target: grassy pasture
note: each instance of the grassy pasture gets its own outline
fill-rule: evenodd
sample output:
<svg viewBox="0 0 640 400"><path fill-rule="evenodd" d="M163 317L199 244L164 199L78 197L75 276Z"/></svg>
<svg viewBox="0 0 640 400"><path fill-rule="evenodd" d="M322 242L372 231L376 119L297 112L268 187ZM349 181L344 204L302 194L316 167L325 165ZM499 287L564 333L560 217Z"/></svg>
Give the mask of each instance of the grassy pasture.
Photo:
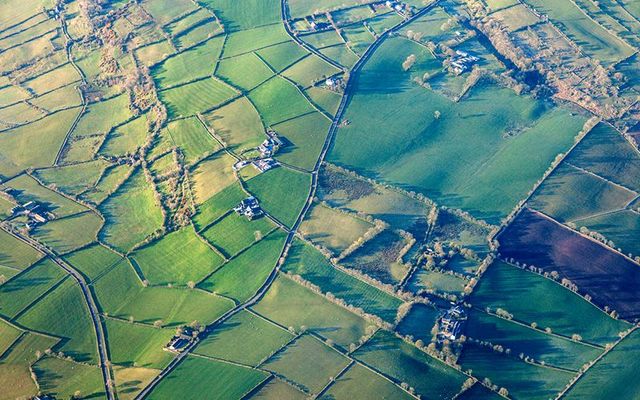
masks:
<svg viewBox="0 0 640 400"><path fill-rule="evenodd" d="M33 366L33 370L37 379L40 389L47 394L55 396L58 398L71 398L77 391L85 398L105 398L104 387L102 374L99 368L95 366L77 363L52 357L44 357L36 362Z"/></svg>
<svg viewBox="0 0 640 400"><path fill-rule="evenodd" d="M300 86L306 88L330 76L337 74L341 71L318 56L313 55L309 55L291 66L284 70L282 74L295 82Z"/></svg>
<svg viewBox="0 0 640 400"><path fill-rule="evenodd" d="M302 46L293 41L289 41L271 46L260 50L256 52L266 63L270 65L272 69L279 72L285 69L291 65L309 54Z"/></svg>
<svg viewBox="0 0 640 400"><path fill-rule="evenodd" d="M133 167L126 165L118 165L108 168L99 180L94 188L90 189L81 196L83 199L95 204L100 204L120 186L125 181L132 171Z"/></svg>
<svg viewBox="0 0 640 400"><path fill-rule="evenodd" d="M349 360L337 351L324 344L314 337L307 335L303 335L290 344L282 351L273 356L264 364L264 368L284 376L300 385L311 393L317 393L335 376L349 364Z"/></svg>
<svg viewBox="0 0 640 400"><path fill-rule="evenodd" d="M254 103L265 124L271 125L314 111L313 107L309 103L306 99L293 84L280 77L273 77L251 91L248 96L250 100Z"/></svg>
<svg viewBox="0 0 640 400"><path fill-rule="evenodd" d="M355 358L393 379L396 383L405 382L415 388L416 392L427 398L434 399L440 399L451 398L458 393L466 377L459 372L399 339L389 332L379 330L364 346L359 348L354 354Z"/></svg>
<svg viewBox="0 0 640 400"><path fill-rule="evenodd" d="M226 188L233 184L236 180L232 167L236 160L225 152L219 152L200 162L195 168L192 174L194 195L196 204L201 204L212 197L221 192Z"/></svg>
<svg viewBox="0 0 640 400"><path fill-rule="evenodd" d="M80 106L82 102L79 92L76 86L72 85L67 85L46 94L34 98L29 101L34 106L41 108L51 113L65 109Z"/></svg>
<svg viewBox="0 0 640 400"><path fill-rule="evenodd" d="M105 100L89 104L86 110L82 115L78 124L73 131L73 137L79 137L97 134L105 134L113 127L121 124L133 116L132 115L129 107L130 99L125 93L112 98Z"/></svg>
<svg viewBox="0 0 640 400"><path fill-rule="evenodd" d="M17 328L1 319L0 320L0 355L4 354L17 339L21 336L23 332Z"/></svg>
<svg viewBox="0 0 640 400"><path fill-rule="evenodd" d="M220 269L199 284L199 287L205 290L227 296L241 302L245 301L255 294L264 283L274 267L282 250L286 236L281 230L272 233L231 260Z"/></svg>
<svg viewBox="0 0 640 400"><path fill-rule="evenodd" d="M38 178L46 184L53 184L61 191L68 194L77 195L94 186L109 164L102 160L96 160L83 163L37 170L35 174Z"/></svg>
<svg viewBox="0 0 640 400"><path fill-rule="evenodd" d="M514 6L502 9L492 13L492 17L506 26L508 30L512 32L520 30L537 23L541 20L525 6L520 4Z"/></svg>
<svg viewBox="0 0 640 400"><path fill-rule="evenodd" d="M310 183L311 179L310 175L303 173L284 167L279 167L261 174L246 182L247 189L259 199L261 207L271 215L287 226L291 227L295 222L303 207L310 189Z"/></svg>
<svg viewBox="0 0 640 400"><path fill-rule="evenodd" d="M307 395L293 386L280 380L274 378L264 385L254 394L250 398L254 400L277 400L281 399L296 400L303 400L307 398Z"/></svg>
<svg viewBox="0 0 640 400"><path fill-rule="evenodd" d="M39 119L45 116L45 114L39 110L24 102L20 102L8 107L0 109L0 119L5 123L17 125L22 125Z"/></svg>
<svg viewBox="0 0 640 400"><path fill-rule="evenodd" d="M142 271L145 277L152 284L165 285L169 283L180 285L185 285L190 281L196 282L221 265L223 261L222 257L214 251L198 237L190 225L177 231L172 232L152 243L135 251L131 257Z"/></svg>
<svg viewBox="0 0 640 400"><path fill-rule="evenodd" d="M603 215L576 221L577 226L586 226L591 230L603 234L608 240L612 240L617 248L618 246L624 253L629 253L633 255L640 255L640 243L637 238L640 234L640 214L627 210L623 210L608 214Z"/></svg>
<svg viewBox="0 0 640 400"><path fill-rule="evenodd" d="M496 261L488 269L476 287L469 301L476 307L483 308L489 307L494 310L501 308L513 314L515 320L528 324L535 322L542 329L549 327L556 333L569 337L575 333L581 335L584 341L602 345L615 341L619 333L629 327L626 323L611 318L583 299L555 282L536 274L523 270L500 261Z"/></svg>
<svg viewBox="0 0 640 400"><path fill-rule="evenodd" d="M266 25L242 31L233 32L227 36L223 52L223 57L226 58L232 57L271 46L277 44L289 41L291 40L281 23Z"/></svg>
<svg viewBox="0 0 640 400"><path fill-rule="evenodd" d="M98 277L121 260L121 257L117 254L103 246L98 244L94 244L92 245L64 256L64 259L75 268L77 269L91 281Z"/></svg>
<svg viewBox="0 0 640 400"><path fill-rule="evenodd" d="M277 154L277 158L283 162L308 170L313 169L319 157L330 127L331 121L319 112L313 112L290 119L272 126L273 129L286 140L286 145Z"/></svg>
<svg viewBox="0 0 640 400"><path fill-rule="evenodd" d="M159 371L154 369L131 367L133 368L125 368L116 366L113 370L116 394L120 400L133 400L138 393L151 382L154 377L158 375Z"/></svg>
<svg viewBox="0 0 640 400"><path fill-rule="evenodd" d="M635 285L640 282L640 270L636 264L611 251L597 242L588 239L552 220L525 208L499 237L501 255L506 258L513 258L521 263L537 266L545 272L558 271L560 278L567 278L578 287L580 293L590 295L594 304L616 310L622 319L631 319L638 317L638 305L640 301Z"/></svg>
<svg viewBox="0 0 640 400"><path fill-rule="evenodd" d="M211 135L203 125L197 118L191 117L170 122L167 126L167 130L171 138L176 146L183 150L186 163L192 163L217 150L220 149L220 145Z"/></svg>
<svg viewBox="0 0 640 400"><path fill-rule="evenodd" d="M234 207L246 196L239 184L234 184L229 185L218 193L208 199L198 206L198 211L193 220L195 225L198 230L202 229L231 210Z"/></svg>
<svg viewBox="0 0 640 400"><path fill-rule="evenodd" d="M261 382L267 378L267 373L226 363L206 359L196 356L189 356L166 378L162 380L149 396L150 399L162 399L179 397L183 399L240 399ZM217 379L209 379L214 376ZM188 386L189 390L185 390Z"/></svg>
<svg viewBox="0 0 640 400"><path fill-rule="evenodd" d="M626 139L611 126L601 123L596 126L581 142L567 158L567 161L614 182L640 193L640 154L629 143Z"/></svg>
<svg viewBox="0 0 640 400"><path fill-rule="evenodd" d="M364 235L367 231L373 227L371 223L352 215L336 210L330 208L320 203L315 203L306 216L300 227L300 231L307 239L328 249L337 255L343 251L356 240Z"/></svg>
<svg viewBox="0 0 640 400"><path fill-rule="evenodd" d="M72 279L68 279L39 301L17 320L18 323L30 329L41 332L45 332L63 338L56 349L63 352L77 361L88 362L97 362L97 346L94 329L89 315L89 311L79 286Z"/></svg>
<svg viewBox="0 0 640 400"><path fill-rule="evenodd" d="M0 287L0 313L9 318L13 318L33 302L53 287L65 277L63 270L48 259L44 259L32 267L15 276Z"/></svg>
<svg viewBox="0 0 640 400"><path fill-rule="evenodd" d="M221 26L212 18L194 25L187 30L177 35L175 39L177 48L181 50L189 48L215 36L223 32Z"/></svg>
<svg viewBox="0 0 640 400"><path fill-rule="evenodd" d="M198 290L177 288L159 287L143 287L130 265L124 261L119 263L111 270L93 284L98 300L102 310L112 316L127 319L132 316L135 321L151 324L158 320L162 320L166 326L170 327L187 324L195 320L209 324L233 306L231 302Z"/></svg>
<svg viewBox="0 0 640 400"><path fill-rule="evenodd" d="M0 89L0 107L4 107L21 101L26 99L30 97L29 93L25 90L17 86L7 86Z"/></svg>
<svg viewBox="0 0 640 400"><path fill-rule="evenodd" d="M568 222L590 217L604 212L621 209L638 195L637 194L599 178L565 163L558 168L544 181L530 201L529 205L563 222Z"/></svg>
<svg viewBox="0 0 640 400"><path fill-rule="evenodd" d="M290 14L292 18L297 18L332 10L348 6L354 6L361 2L358 0L324 0L320 6L317 1L311 0L290 0L289 3Z"/></svg>
<svg viewBox="0 0 640 400"><path fill-rule="evenodd" d="M162 226L162 214L154 198L154 193L146 181L142 171L138 168L121 187L110 197L100 205L100 210L104 215L106 222L99 234L100 239L123 252L129 251L135 244L139 243Z"/></svg>
<svg viewBox="0 0 640 400"><path fill-rule="evenodd" d="M249 148L256 147L265 139L264 130L260 117L252 103L246 97L242 97L229 104L203 115L203 119L208 126L216 133L231 150L239 152Z"/></svg>
<svg viewBox="0 0 640 400"><path fill-rule="evenodd" d="M269 79L274 75L273 71L253 52L249 52L244 54L221 60L215 72L217 76L227 83L246 91L249 91Z"/></svg>
<svg viewBox="0 0 640 400"><path fill-rule="evenodd" d="M65 86L80 80L80 78L77 72L71 63L66 63L57 67L35 77L31 78L26 81L22 82L22 84L31 90L37 95L41 95L50 92L63 86Z"/></svg>
<svg viewBox="0 0 640 400"><path fill-rule="evenodd" d="M42 254L25 243L17 239L3 230L0 230L0 265L20 270L22 270L33 264L44 256Z"/></svg>
<svg viewBox="0 0 640 400"><path fill-rule="evenodd" d="M44 351L53 347L57 340L51 337L30 333L23 336L12 348L8 353L4 354L0 362L0 387L4 388L0 394L0 399L5 400L13 400L17 398L26 398L37 395L38 388L32 379L30 367L37 359L36 354L37 350L44 354Z"/></svg>
<svg viewBox="0 0 640 400"><path fill-rule="evenodd" d="M121 156L134 153L145 143L148 132L146 116L141 116L111 131L107 137L105 142L101 148L100 153L113 156Z"/></svg>
<svg viewBox="0 0 640 400"><path fill-rule="evenodd" d="M280 10L280 2L276 0L245 0L242 7L238 7L236 1L232 0L205 0L204 4L208 7L212 8L224 24L226 29L231 32L248 29L281 21Z"/></svg>
<svg viewBox="0 0 640 400"><path fill-rule="evenodd" d="M335 30L331 29L332 30L323 31L305 35L301 35L300 38L306 43L317 49L321 49L327 47L344 44L344 42Z"/></svg>
<svg viewBox="0 0 640 400"><path fill-rule="evenodd" d="M278 350L294 337L291 333L264 320L247 311L241 311L218 327L199 344L195 352L203 355L255 366Z"/></svg>
<svg viewBox="0 0 640 400"><path fill-rule="evenodd" d="M346 267L356 269L372 277L385 283L395 284L399 282L408 271L408 267L398 261L402 248L406 245L406 241L403 237L396 233L387 229L379 234L342 260L342 264Z"/></svg>
<svg viewBox="0 0 640 400"><path fill-rule="evenodd" d="M360 24L356 24L354 25L350 25L342 29L343 36L345 37L348 47L355 53L360 57L363 55L366 50L375 40L374 36L366 29L364 25Z"/></svg>
<svg viewBox="0 0 640 400"><path fill-rule="evenodd" d="M63 142L66 134L80 110L76 108L58 112L32 123L11 129L0 136L0 175L5 177L12 176L29 167L36 168L51 166L54 162L56 154ZM37 141L38 146L32 146Z"/></svg>
<svg viewBox="0 0 640 400"><path fill-rule="evenodd" d="M573 136L581 129L585 117L572 115L567 111L528 97L518 96L512 91L487 82L478 83L460 102L455 103L437 93L419 86L411 81L413 70L419 70L433 58L426 50L412 42L399 38L392 38L385 41L372 57L358 77L356 92L344 116L352 123L339 131L328 160L341 165L348 165L361 174L421 192L449 206L461 207L478 217L495 221L507 214L530 189L548 167L557 154L571 145ZM417 61L411 71L405 72L400 66L408 54L416 54ZM494 182L509 183L500 194L486 192L488 188L496 186ZM371 132L385 132L384 135L371 135ZM558 132L558 124L567 128ZM436 119L434 111L439 111L441 116ZM386 107L391 100L395 107ZM444 171L440 165L448 165Z"/></svg>
<svg viewBox="0 0 640 400"><path fill-rule="evenodd" d="M194 11L196 6L191 2L187 0L168 1L164 0L146 0L142 3L144 8L159 24L164 24L184 14Z"/></svg>
<svg viewBox="0 0 640 400"><path fill-rule="evenodd" d="M174 50L168 41L164 40L156 43L146 45L139 47L134 50L136 56L142 63L148 67L155 65L165 59L169 56L173 54Z"/></svg>
<svg viewBox="0 0 640 400"><path fill-rule="evenodd" d="M426 233L426 216L430 208L424 203L400 193L352 176L342 173L332 167L326 167L321 169L319 176L319 187L317 196L334 207L341 208L354 212L361 212L382 220L390 224L393 229L401 229L412 233L420 241Z"/></svg>
<svg viewBox="0 0 640 400"><path fill-rule="evenodd" d="M490 233L488 229L478 224L476 224L464 219L449 211L440 209L436 224L431 235L431 239L446 243L452 242L464 247L472 250L481 256L489 251L487 238Z"/></svg>
<svg viewBox="0 0 640 400"><path fill-rule="evenodd" d="M202 232L202 236L219 249L228 257L234 256L242 250L250 246L277 227L267 218L261 218L250 221L245 217L232 212Z"/></svg>
<svg viewBox="0 0 640 400"><path fill-rule="evenodd" d="M59 253L66 253L84 246L96 240L98 231L102 228L103 222L101 218L93 212L89 211L54 220L38 227L31 233L35 238L51 247Z"/></svg>
<svg viewBox="0 0 640 400"><path fill-rule="evenodd" d="M427 305L418 303L412 306L410 311L397 326L397 332L404 336L408 335L412 336L415 340L421 340L425 343L430 342L432 337L431 332L431 328L435 325L436 321L441 313L438 309L431 305Z"/></svg>
<svg viewBox="0 0 640 400"><path fill-rule="evenodd" d="M572 2L557 2L546 0L525 0L526 3L534 8L539 12L548 16L551 21L556 25L586 53L590 56L598 59L606 64L610 64L625 58L633 53L633 48L584 14L576 4Z"/></svg>
<svg viewBox="0 0 640 400"><path fill-rule="evenodd" d="M110 361L115 364L130 367L140 367L162 369L174 358L173 354L162 350L176 332L172 329L160 329L139 324L133 324L128 322L105 318L104 323L106 330L106 337L109 347Z"/></svg>
<svg viewBox="0 0 640 400"><path fill-rule="evenodd" d="M413 397L385 378L358 364L354 364L339 378L335 382L329 389L320 399L326 400L339 399L375 398L388 399L398 399L409 400Z"/></svg>
<svg viewBox="0 0 640 400"><path fill-rule="evenodd" d="M77 163L91 161L95 156L105 136L101 134L100 135L96 135L77 137L72 136L72 140L65 146L62 158L63 163Z"/></svg>
<svg viewBox="0 0 640 400"><path fill-rule="evenodd" d="M338 63L342 66L346 68L352 68L358 60L359 58L346 44L337 45L328 47L325 47L320 50L321 53Z"/></svg>
<svg viewBox="0 0 640 400"><path fill-rule="evenodd" d="M408 289L414 292L416 292L422 289L429 291L433 291L437 293L462 293L467 281L457 276L437 271L432 271L424 269L419 269L412 277L408 283Z"/></svg>
<svg viewBox="0 0 640 400"><path fill-rule="evenodd" d="M384 320L392 323L395 319L398 308L403 302L399 299L349 275L333 267L323 255L311 246L297 240L291 248L283 270L294 275L299 275L304 279L320 287L323 292L332 294L346 301L346 303L363 309L365 312L380 316Z"/></svg>
<svg viewBox="0 0 640 400"><path fill-rule="evenodd" d="M393 12L388 13L379 15L367 21L368 25L377 35L381 34L402 22L404 20L397 13Z"/></svg>
<svg viewBox="0 0 640 400"><path fill-rule="evenodd" d="M221 82L212 78L208 78L168 89L158 93L161 100L165 102L170 117L189 116L209 110L219 105L233 97L236 93L233 89Z"/></svg>
<svg viewBox="0 0 640 400"><path fill-rule="evenodd" d="M333 116L336 114L338 108L342 98L342 95L333 91L319 87L312 86L306 89L305 92L306 94L311 100L317 106L323 111Z"/></svg>
<svg viewBox="0 0 640 400"><path fill-rule="evenodd" d="M464 370L471 369L476 377L481 379L489 378L492 383L507 389L511 398L521 399L545 400L556 395L569 381L575 373L533 365L520 360L514 356L510 357L496 352L488 348L482 348L470 344L465 346L459 362Z"/></svg>
<svg viewBox="0 0 640 400"><path fill-rule="evenodd" d="M161 88L166 88L189 82L195 79L210 76L213 72L217 60L220 55L224 41L223 37L215 37L200 45L171 57L168 58L152 68L151 72L157 85Z"/></svg>
<svg viewBox="0 0 640 400"><path fill-rule="evenodd" d="M639 331L634 331L617 346L589 370L564 397L571 400L585 398L597 400L614 398L619 399L634 399L640 389L637 381L630 376L637 368L640 349L639 342Z"/></svg>
<svg viewBox="0 0 640 400"><path fill-rule="evenodd" d="M481 384L477 383L470 388L463 392L457 399L464 400L502 400L503 397L492 391Z"/></svg>
<svg viewBox="0 0 640 400"><path fill-rule="evenodd" d="M340 346L347 346L351 343L355 343L365 332L367 324L365 320L341 307L333 304L321 296L285 277L279 276L259 303L252 307L257 312L283 326L291 326L297 329L304 325L311 331L333 341Z"/></svg>
<svg viewBox="0 0 640 400"><path fill-rule="evenodd" d="M604 350L576 343L567 339L562 339L512 322L477 311L472 311L469 316L465 333L467 337L486 341L495 345L501 345L506 349L510 349L514 356L521 353L534 358L538 362L544 362L546 365L570 369L576 371L588 362L597 358Z"/></svg>

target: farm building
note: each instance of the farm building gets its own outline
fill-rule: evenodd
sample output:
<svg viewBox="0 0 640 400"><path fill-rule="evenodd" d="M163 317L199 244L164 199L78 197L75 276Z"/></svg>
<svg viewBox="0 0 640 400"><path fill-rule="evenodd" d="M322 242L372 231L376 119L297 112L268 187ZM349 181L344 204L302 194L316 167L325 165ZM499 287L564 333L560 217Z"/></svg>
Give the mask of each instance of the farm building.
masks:
<svg viewBox="0 0 640 400"><path fill-rule="evenodd" d="M250 220L251 220L264 214L259 205L258 201L255 197L251 196L241 201L233 210L240 215L244 215Z"/></svg>
<svg viewBox="0 0 640 400"><path fill-rule="evenodd" d="M465 310L460 305L456 305L444 313L439 322L438 327L438 339L441 341L446 339L449 340L456 340L460 335L464 322L467 318Z"/></svg>
<svg viewBox="0 0 640 400"><path fill-rule="evenodd" d="M252 164L257 170L261 172L265 172L269 170L278 166L279 165L277 161L272 158L264 158L266 159L262 159L254 160Z"/></svg>
<svg viewBox="0 0 640 400"><path fill-rule="evenodd" d="M459 75L469 70L480 60L479 57L474 56L468 53L463 51L457 50L456 55L452 58L451 63L451 68L455 75Z"/></svg>
<svg viewBox="0 0 640 400"><path fill-rule="evenodd" d="M282 140L278 136L274 131L267 131L268 138L263 141L258 148L258 150L263 158L273 156L279 149L283 144Z"/></svg>

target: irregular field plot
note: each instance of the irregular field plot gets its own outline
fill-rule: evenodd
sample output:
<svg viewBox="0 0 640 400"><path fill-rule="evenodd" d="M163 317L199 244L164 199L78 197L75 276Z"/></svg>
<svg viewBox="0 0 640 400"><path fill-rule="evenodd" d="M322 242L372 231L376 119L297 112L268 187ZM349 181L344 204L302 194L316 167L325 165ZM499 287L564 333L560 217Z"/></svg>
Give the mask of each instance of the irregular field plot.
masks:
<svg viewBox="0 0 640 400"><path fill-rule="evenodd" d="M366 322L360 317L330 302L321 296L285 277L279 276L274 282L269 290L259 303L252 307L255 311L283 326L291 326L297 329L304 325L310 330L324 337L332 340L340 346L347 346L351 343L355 343L365 332Z"/></svg>
<svg viewBox="0 0 640 400"><path fill-rule="evenodd" d="M392 334L381 330L362 347L357 350L354 355L357 359L380 372L390 377L397 383L404 382L415 388L417 392L426 398L439 399L451 398L458 393L466 377L459 372L439 361L430 357L423 352L399 339Z"/></svg>
<svg viewBox="0 0 640 400"><path fill-rule="evenodd" d="M294 337L291 333L247 311L242 311L218 327L200 343L195 353L250 365L257 365L278 350Z"/></svg>
<svg viewBox="0 0 640 400"><path fill-rule="evenodd" d="M307 335L303 335L290 344L282 351L273 356L264 364L264 368L282 375L302 386L311 393L317 393L329 382L330 378L335 376L349 364L349 360L331 347L327 346L312 336Z"/></svg>
<svg viewBox="0 0 640 400"><path fill-rule="evenodd" d="M178 366L167 378L162 380L149 396L150 399L162 399L179 397L183 399L240 399L266 378L267 374L260 371L194 356L189 356L182 362Z"/></svg>
<svg viewBox="0 0 640 400"><path fill-rule="evenodd" d="M235 255L242 250L250 246L277 227L267 218L263 217L249 221L245 216L232 212L201 233L202 236L219 249L229 257Z"/></svg>
<svg viewBox="0 0 640 400"><path fill-rule="evenodd" d="M398 308L403 302L399 299L349 275L333 267L327 259L317 250L301 241L297 240L289 251L289 255L285 264L283 270L294 275L299 275L305 280L319 286L324 293L331 293L337 297L345 300L347 304L361 308L368 313L380 316L384 320L393 323Z"/></svg>

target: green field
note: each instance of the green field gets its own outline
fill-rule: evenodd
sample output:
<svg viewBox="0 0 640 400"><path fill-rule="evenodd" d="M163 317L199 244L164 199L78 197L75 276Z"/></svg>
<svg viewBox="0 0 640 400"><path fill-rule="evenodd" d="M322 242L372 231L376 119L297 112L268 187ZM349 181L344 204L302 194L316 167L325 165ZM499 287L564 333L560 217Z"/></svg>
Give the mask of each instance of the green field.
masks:
<svg viewBox="0 0 640 400"><path fill-rule="evenodd" d="M279 230L272 233L237 256L232 259L218 270L197 285L202 289L230 297L239 301L245 301L258 291L274 268L283 248L286 235Z"/></svg>
<svg viewBox="0 0 640 400"><path fill-rule="evenodd" d="M290 227L294 224L304 205L310 188L310 183L311 177L307 174L303 173L284 167L279 167L261 174L246 182L247 190L256 196L260 202L261 207L272 216L288 227Z"/></svg>
<svg viewBox="0 0 640 400"><path fill-rule="evenodd" d="M44 259L25 271L15 276L0 287L0 313L6 317L13 318L19 313L62 280L65 276L64 271L57 265L48 259Z"/></svg>
<svg viewBox="0 0 640 400"><path fill-rule="evenodd" d="M80 204L73 201L50 189L40 185L35 179L25 174L15 178L5 183L5 186L17 191L16 199L23 203L30 201L35 201L46 205L47 210L51 212L58 218L64 217L84 211L87 211L87 208Z"/></svg>
<svg viewBox="0 0 640 400"><path fill-rule="evenodd" d="M96 214L89 211L54 220L36 228L32 233L37 239L51 247L59 253L67 253L84 246L96 240L98 232L101 228L103 224L103 220Z"/></svg>
<svg viewBox="0 0 640 400"><path fill-rule="evenodd" d="M501 308L514 315L514 319L529 324L535 321L541 329L549 327L556 333L570 337L575 333L581 335L584 341L600 344L612 343L616 340L618 333L628 328L626 323L611 318L604 313L575 294L558 284L540 276L498 261L491 265L478 285L475 289L470 301L473 305L482 308L489 307L494 310Z"/></svg>
<svg viewBox="0 0 640 400"><path fill-rule="evenodd" d="M285 330L247 311L242 311L234 316L218 327L214 332L201 342L195 352L203 355L241 363L254 366L259 364L293 339L293 335Z"/></svg>
<svg viewBox="0 0 640 400"><path fill-rule="evenodd" d="M63 339L56 349L63 352L78 361L97 362L97 347L95 334L86 303L79 286L72 279L67 279L59 286L44 297L26 312L17 319L18 323L30 329L59 337Z"/></svg>
<svg viewBox="0 0 640 400"><path fill-rule="evenodd" d="M180 398L185 399L231 399L240 398L268 377L264 372L221 362L206 359L195 356L190 356L180 364L171 374L156 387L150 395L150 399ZM209 379L213 375L216 379ZM185 390L188 386L189 390Z"/></svg>
<svg viewBox="0 0 640 400"><path fill-rule="evenodd" d="M5 321L0 319L0 355L4 354L17 339L21 336L23 332L19 329Z"/></svg>
<svg viewBox="0 0 640 400"><path fill-rule="evenodd" d="M356 269L384 283L395 284L401 281L408 271L408 267L398 260L402 249L407 244L405 239L397 233L387 229L368 241L340 262L346 267Z"/></svg>
<svg viewBox="0 0 640 400"><path fill-rule="evenodd" d="M308 170L312 170L315 166L324 144L331 121L319 112L314 112L291 119L275 125L272 128L280 135L286 139L287 143L277 154L277 158L283 162L301 168Z"/></svg>
<svg viewBox="0 0 640 400"><path fill-rule="evenodd" d="M75 363L71 361L63 360L51 357L45 357L34 364L33 369L39 385L40 390L58 398L69 398L78 392L85 398L104 398L104 388L102 374L98 367Z"/></svg>
<svg viewBox="0 0 640 400"><path fill-rule="evenodd" d="M126 261L122 261L93 284L97 299L102 311L114 317L126 319L133 318L134 321L151 324L159 320L163 321L163 325L172 327L187 324L197 320L202 323L211 323L234 305L229 301L198 290L181 288L157 287L143 287L132 268Z"/></svg>
<svg viewBox="0 0 640 400"><path fill-rule="evenodd" d="M236 93L232 88L218 80L211 78L204 79L174 87L160 92L159 97L167 104L168 112L170 117L184 117L193 115L210 110L234 97Z"/></svg>
<svg viewBox="0 0 640 400"><path fill-rule="evenodd" d="M265 139L263 126L260 117L252 103L245 97L241 97L233 102L204 115L203 119L225 143L229 149L240 152L249 148L258 146Z"/></svg>
<svg viewBox="0 0 640 400"><path fill-rule="evenodd" d="M121 321L105 317L104 322L106 339L109 345L109 349L110 359L112 363L128 367L163 368L171 361L173 357L172 353L164 351L163 348L175 333L174 329L160 329L139 324L133 324L126 321Z"/></svg>
<svg viewBox="0 0 640 400"><path fill-rule="evenodd" d="M135 245L139 243L162 226L162 214L155 200L153 191L145 180L143 172L138 168L114 194L101 204L100 209L106 220L105 224L99 234L99 239L111 245L120 251L127 252Z"/></svg>
<svg viewBox="0 0 640 400"><path fill-rule="evenodd" d="M117 263L121 259L119 255L101 245L94 244L64 256L64 259L75 268L77 269L91 281L102 275L105 272Z"/></svg>
<svg viewBox="0 0 640 400"><path fill-rule="evenodd" d="M334 399L367 398L400 399L410 400L412 397L390 381L385 378L358 364L354 364L339 378L335 382L321 399Z"/></svg>
<svg viewBox="0 0 640 400"><path fill-rule="evenodd" d="M191 163L202 158L206 155L214 152L220 148L219 144L210 134L200 121L194 117L173 121L167 125L167 131L175 146L179 147L183 151L186 163Z"/></svg>
<svg viewBox="0 0 640 400"><path fill-rule="evenodd" d="M203 237L223 252L228 257L234 256L244 249L250 246L277 227L268 219L263 217L249 221L246 217L233 212L229 214L202 232Z"/></svg>
<svg viewBox="0 0 640 400"><path fill-rule="evenodd" d="M352 215L336 210L330 208L316 202L310 210L300 227L300 232L309 240L332 251L335 255L339 254L347 248L355 241L366 233L366 232L374 226L369 222Z"/></svg>
<svg viewBox="0 0 640 400"><path fill-rule="evenodd" d="M178 231L170 233L158 240L134 252L131 257L151 284L165 285L169 283L183 285L190 281L196 282L222 264L223 260L221 256L210 248L204 241L197 236L192 227L185 227Z"/></svg>
<svg viewBox="0 0 640 400"><path fill-rule="evenodd" d="M431 331L442 311L431 305L417 304L413 305L410 311L397 326L397 332L404 336L408 335L414 338L414 340L421 340L425 343L431 341L432 336Z"/></svg>
<svg viewBox="0 0 640 400"><path fill-rule="evenodd" d="M3 230L0 230L0 265L19 270L22 270L28 267L40 259L43 255L28 245Z"/></svg>
<svg viewBox="0 0 640 400"><path fill-rule="evenodd" d="M621 399L632 399L636 397L639 390L637 380L628 378L635 369L638 362L638 331L632 333L621 342L610 352L590 369L575 385L565 396L568 399L579 399L587 397L591 399L608 399L612 398Z"/></svg>
<svg viewBox="0 0 640 400"><path fill-rule="evenodd" d="M290 344L283 350L270 358L264 365L265 369L284 376L299 385L310 393L317 393L334 377L349 364L349 359L345 357L335 350L327 346L312 336L303 335Z"/></svg>
<svg viewBox="0 0 640 400"><path fill-rule="evenodd" d="M84 163L53 168L43 169L36 171L37 177L47 184L53 184L61 191L68 194L77 195L94 186L108 165L104 160L97 160Z"/></svg>
<svg viewBox="0 0 640 400"><path fill-rule="evenodd" d="M368 313L380 316L383 320L393 323L398 308L403 302L399 299L341 271L331 265L329 261L319 252L311 246L299 240L294 243L289 252L289 256L282 270L295 275L299 275L304 279L318 286L325 293L330 293L343 300L348 304L362 309Z"/></svg>
<svg viewBox="0 0 640 400"><path fill-rule="evenodd" d="M285 277L279 276L274 282L267 293L258 304L254 306L253 310L283 326L299 329L304 326L322 336L333 341L340 346L347 346L351 343L355 343L364 334L367 323L361 318L336 305Z"/></svg>
<svg viewBox="0 0 640 400"><path fill-rule="evenodd" d="M307 395L303 392L295 388L294 386L274 378L265 384L249 398L260 400L277 400L281 399L298 400L303 400L307 398Z"/></svg>
<svg viewBox="0 0 640 400"><path fill-rule="evenodd" d="M459 362L464 371L471 370L474 375L482 379L487 378L494 384L507 389L511 398L518 399L522 398L531 399L546 399L552 397L566 385L576 373L533 365L520 360L514 356L508 356L495 352L490 348L483 348L473 345L466 345Z"/></svg>
<svg viewBox="0 0 640 400"><path fill-rule="evenodd" d="M219 152L215 154L199 163L195 168L192 175L193 179L193 188L195 200L198 205L202 203L223 190L236 181L232 168L233 164L235 163L235 159L224 152Z"/></svg>
<svg viewBox="0 0 640 400"><path fill-rule="evenodd" d="M355 358L378 371L388 376L397 383L405 382L410 386L415 388L416 392L426 398L439 399L451 398L460 391L462 384L466 378L463 374L437 360L432 358L421 351L397 338L392 334L381 330L370 340L354 354Z"/></svg>
<svg viewBox="0 0 640 400"><path fill-rule="evenodd" d="M313 108L295 86L286 80L280 77L273 77L250 92L248 96L255 106L266 124L271 125L314 111Z"/></svg>
<svg viewBox="0 0 640 400"><path fill-rule="evenodd" d="M204 228L230 211L242 200L247 197L245 193L238 184L230 184L218 193L208 199L203 203L198 206L198 211L193 220L196 227L199 230Z"/></svg>

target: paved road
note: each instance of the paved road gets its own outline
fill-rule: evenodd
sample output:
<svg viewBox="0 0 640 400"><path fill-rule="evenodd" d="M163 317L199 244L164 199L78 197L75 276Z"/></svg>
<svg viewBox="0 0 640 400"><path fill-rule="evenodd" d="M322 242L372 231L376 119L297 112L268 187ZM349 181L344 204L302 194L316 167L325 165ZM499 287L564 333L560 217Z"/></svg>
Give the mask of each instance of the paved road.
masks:
<svg viewBox="0 0 640 400"><path fill-rule="evenodd" d="M319 157L312 172L312 183L310 191L304 206L295 223L289 232L280 258L288 251L297 230L312 203L317 189L318 173L336 133L349 100L350 95L354 85L354 78L362 67L383 41L390 33L395 32L427 12L439 2L435 1L410 18L384 33L367 49L351 70L351 76L345 88L345 92L331 125ZM279 262L256 294L247 301L228 311L213 323L207 326L201 336L205 337L217 326L241 311L255 304L262 298L276 278L281 266ZM196 346L198 342L193 342L166 367L160 373L155 379L136 396L135 400L142 400L150 394L160 381L176 368L179 364ZM283 18L286 18L286 12L283 6ZM285 0L281 0L284 6ZM301 44L304 48L307 44Z"/></svg>
<svg viewBox="0 0 640 400"><path fill-rule="evenodd" d="M87 283L81 274L54 253L37 241L31 238L12 231L3 223L0 227L13 236L45 254L54 262L67 272L79 285L83 294L85 301L88 306L96 336L98 348L99 363L103 376L105 390L108 400L116 400L113 388L108 382L112 382L108 359L108 351L103 329L100 319L99 312Z"/></svg>

